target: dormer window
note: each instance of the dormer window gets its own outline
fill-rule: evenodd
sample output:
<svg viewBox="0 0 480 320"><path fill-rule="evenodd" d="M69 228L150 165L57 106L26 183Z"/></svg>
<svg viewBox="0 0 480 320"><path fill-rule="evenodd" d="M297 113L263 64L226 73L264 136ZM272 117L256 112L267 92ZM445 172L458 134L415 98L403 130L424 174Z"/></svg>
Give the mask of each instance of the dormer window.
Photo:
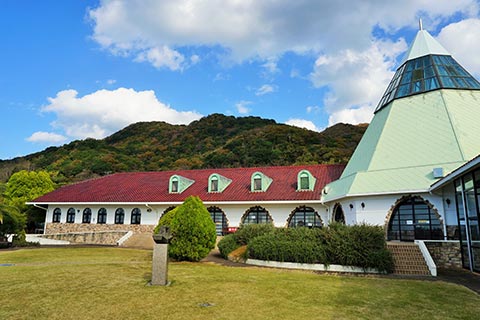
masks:
<svg viewBox="0 0 480 320"><path fill-rule="evenodd" d="M169 186L169 193L181 193L193 184L195 181L178 175L174 175L170 177Z"/></svg>
<svg viewBox="0 0 480 320"><path fill-rule="evenodd" d="M251 191L254 192L265 192L269 187L273 180L269 177L260 172L256 172L252 175L251 180Z"/></svg>
<svg viewBox="0 0 480 320"><path fill-rule="evenodd" d="M312 191L314 188L316 180L311 173L307 170L303 170L299 172L297 179L297 191Z"/></svg>
<svg viewBox="0 0 480 320"><path fill-rule="evenodd" d="M228 186L232 181L232 180L221 175L216 173L210 175L209 179L208 188L208 192L223 192Z"/></svg>

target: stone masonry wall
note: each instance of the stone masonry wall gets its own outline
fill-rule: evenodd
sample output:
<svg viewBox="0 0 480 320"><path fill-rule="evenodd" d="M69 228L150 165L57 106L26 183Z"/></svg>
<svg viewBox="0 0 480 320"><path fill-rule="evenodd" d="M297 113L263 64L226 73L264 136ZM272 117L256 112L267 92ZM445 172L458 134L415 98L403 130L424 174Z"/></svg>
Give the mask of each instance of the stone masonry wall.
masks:
<svg viewBox="0 0 480 320"><path fill-rule="evenodd" d="M153 234L154 225L147 225L103 224L86 224L64 223L47 223L44 237L50 239L71 241L71 243L82 244L116 245L118 240L122 237L129 231L131 231L137 234L142 233L149 234Z"/></svg>
<svg viewBox="0 0 480 320"><path fill-rule="evenodd" d="M71 233L64 233L43 235L42 237L50 239L59 240L63 240L71 242L69 243L82 244L89 244L112 245L116 245L118 240L126 234L126 231L105 231L101 232L93 232Z"/></svg>
<svg viewBox="0 0 480 320"><path fill-rule="evenodd" d="M131 231L135 233L153 233L153 229L155 228L155 225L140 225L118 224L88 224L66 223L47 223L46 225L45 234L56 234L60 233L64 234L69 233L95 232L110 231L122 231L126 232Z"/></svg>
<svg viewBox="0 0 480 320"><path fill-rule="evenodd" d="M435 263L438 268L462 268L462 262L460 245L460 241L424 241L425 244L429 251L431 256Z"/></svg>

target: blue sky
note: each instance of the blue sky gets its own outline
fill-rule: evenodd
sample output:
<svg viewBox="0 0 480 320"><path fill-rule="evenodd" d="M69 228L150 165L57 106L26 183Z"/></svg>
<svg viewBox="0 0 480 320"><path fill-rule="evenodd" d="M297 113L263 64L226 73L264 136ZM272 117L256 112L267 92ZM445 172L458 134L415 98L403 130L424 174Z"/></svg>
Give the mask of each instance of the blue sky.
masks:
<svg viewBox="0 0 480 320"><path fill-rule="evenodd" d="M0 53L0 107L2 111L0 130L0 159L9 159L88 137L103 138L134 122L143 121L164 121L175 124L185 124L213 113L241 116L253 115L315 130L321 130L338 122L357 123L370 121L373 110L418 29L418 19L422 18L424 27L465 67L478 78L480 69L480 18L478 1L462 0L349 1L345 0L260 1L212 0L126 0L108 1L0 0L0 34L3 44Z"/></svg>

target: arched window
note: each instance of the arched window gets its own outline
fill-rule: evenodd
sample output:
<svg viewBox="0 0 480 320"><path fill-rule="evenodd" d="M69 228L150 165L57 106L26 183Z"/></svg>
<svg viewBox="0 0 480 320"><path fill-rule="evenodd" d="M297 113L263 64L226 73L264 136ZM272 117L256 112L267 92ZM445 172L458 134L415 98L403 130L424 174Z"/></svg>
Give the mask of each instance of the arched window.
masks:
<svg viewBox="0 0 480 320"><path fill-rule="evenodd" d="M333 218L334 222L345 224L345 216L341 204L337 203L338 204L335 204L333 212Z"/></svg>
<svg viewBox="0 0 480 320"><path fill-rule="evenodd" d="M132 210L131 217L131 224L140 224L141 222L141 210L139 208L135 208Z"/></svg>
<svg viewBox="0 0 480 320"><path fill-rule="evenodd" d="M75 209L73 208L69 208L67 212L67 218L66 222L69 223L74 223L75 221Z"/></svg>
<svg viewBox="0 0 480 320"><path fill-rule="evenodd" d="M90 223L91 221L92 212L90 208L85 208L83 212L82 223Z"/></svg>
<svg viewBox="0 0 480 320"><path fill-rule="evenodd" d="M310 228L317 227L322 227L323 224L321 219L317 212L311 207L302 206L295 209L291 214L288 220L288 227L306 227Z"/></svg>
<svg viewBox="0 0 480 320"><path fill-rule="evenodd" d="M224 213L221 209L215 206L212 206L207 208L208 212L209 210L210 215L216 226L216 229L217 235L223 236L228 230L228 222Z"/></svg>
<svg viewBox="0 0 480 320"><path fill-rule="evenodd" d="M105 224L107 219L107 210L105 208L101 208L98 210L97 223L100 224Z"/></svg>
<svg viewBox="0 0 480 320"><path fill-rule="evenodd" d="M425 240L439 240L443 239L442 225L431 205L430 205L420 197L415 196L413 197L409 197L399 202L394 209L388 225L388 240L412 241L416 239Z"/></svg>
<svg viewBox="0 0 480 320"><path fill-rule="evenodd" d="M115 218L114 223L117 224L124 224L124 220L125 212L123 208L117 208L115 212Z"/></svg>
<svg viewBox="0 0 480 320"><path fill-rule="evenodd" d="M259 206L255 206L247 210L246 212L242 218L242 224L254 224L269 223L273 223L273 219L265 208Z"/></svg>
<svg viewBox="0 0 480 320"><path fill-rule="evenodd" d="M52 223L59 223L61 219L61 209L59 208L55 208L53 212Z"/></svg>

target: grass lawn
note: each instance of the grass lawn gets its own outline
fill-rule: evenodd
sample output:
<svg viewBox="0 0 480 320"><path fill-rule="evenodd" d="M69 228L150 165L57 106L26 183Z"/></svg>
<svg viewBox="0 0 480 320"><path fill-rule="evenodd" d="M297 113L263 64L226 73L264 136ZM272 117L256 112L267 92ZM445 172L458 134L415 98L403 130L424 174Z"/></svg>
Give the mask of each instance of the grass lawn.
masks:
<svg viewBox="0 0 480 320"><path fill-rule="evenodd" d="M67 248L46 248L11 251L0 251L0 264L11 263L15 266L0 266L0 319L250 319L480 319L480 296L463 287L438 281L424 281L369 277L340 276L317 274L311 272L256 268L234 268L205 263L169 263L169 279L173 283L168 287L158 287L146 286L151 276L151 251L115 248L92 248L71 247ZM207 303L212 306L200 306Z"/></svg>

